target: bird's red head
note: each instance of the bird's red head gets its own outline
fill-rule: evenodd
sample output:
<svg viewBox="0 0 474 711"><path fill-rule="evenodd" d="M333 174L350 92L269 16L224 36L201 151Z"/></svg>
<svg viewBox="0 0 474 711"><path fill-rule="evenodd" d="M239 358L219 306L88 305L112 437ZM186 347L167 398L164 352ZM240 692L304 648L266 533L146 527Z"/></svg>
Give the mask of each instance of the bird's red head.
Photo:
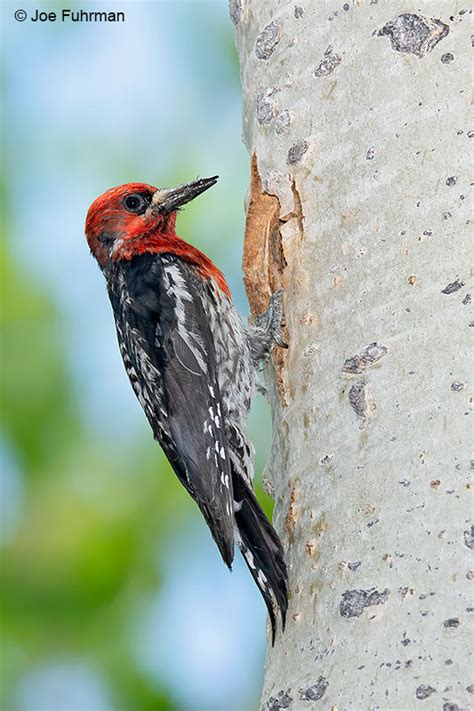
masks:
<svg viewBox="0 0 474 711"><path fill-rule="evenodd" d="M85 229L87 240L92 253L101 267L106 267L109 262L119 256L120 252L133 244L135 239L159 227L164 217L152 215L150 208L152 197L156 192L156 188L142 183L130 183L106 191L92 203L87 213Z"/></svg>
<svg viewBox="0 0 474 711"><path fill-rule="evenodd" d="M210 178L200 179L174 188L161 190L143 183L131 183L108 190L93 202L88 211L85 228L87 240L92 253L103 269L113 261L132 259L136 255L148 252L161 252L170 251L184 257L185 249L194 250L175 234L176 210L215 184L218 176Z"/></svg>

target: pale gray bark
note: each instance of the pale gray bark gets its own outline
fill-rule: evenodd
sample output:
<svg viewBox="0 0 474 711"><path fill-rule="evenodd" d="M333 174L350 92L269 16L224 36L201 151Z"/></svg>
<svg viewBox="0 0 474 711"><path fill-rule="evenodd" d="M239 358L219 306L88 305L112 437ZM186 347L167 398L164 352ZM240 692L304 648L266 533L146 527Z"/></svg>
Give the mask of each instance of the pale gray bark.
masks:
<svg viewBox="0 0 474 711"><path fill-rule="evenodd" d="M276 356L272 394L274 440L267 475L275 494L275 526L283 538L289 566L291 598L286 632L267 653L262 709L384 709L468 709L474 700L474 673L470 663L474 530L470 521L468 343L472 314L467 238L469 193L468 150L474 127L467 122L470 93L471 11L460 1L316 0L230 0L242 72L244 140L254 161L244 263L248 296L255 311L261 311L271 290L283 285L289 351Z"/></svg>

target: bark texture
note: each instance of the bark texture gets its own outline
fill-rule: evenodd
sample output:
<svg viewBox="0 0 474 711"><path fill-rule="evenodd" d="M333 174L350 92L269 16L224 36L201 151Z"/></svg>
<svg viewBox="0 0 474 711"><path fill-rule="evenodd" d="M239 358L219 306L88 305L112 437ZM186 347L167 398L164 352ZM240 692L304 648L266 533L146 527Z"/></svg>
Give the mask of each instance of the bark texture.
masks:
<svg viewBox="0 0 474 711"><path fill-rule="evenodd" d="M474 676L470 662L474 532L470 518L468 340L473 321L467 235L470 182L467 157L474 127L467 124L470 95L471 10L458 1L423 2L362 0L332 1L231 0L230 13L236 29L242 79L244 140L253 159L244 256L245 283L253 311L261 312L272 290L284 286L288 351L276 354L271 392L275 438L266 477L276 499L275 523L287 550L291 596L287 628L268 652L262 702L263 711L322 709L439 709L453 711L470 708L474 700Z"/></svg>

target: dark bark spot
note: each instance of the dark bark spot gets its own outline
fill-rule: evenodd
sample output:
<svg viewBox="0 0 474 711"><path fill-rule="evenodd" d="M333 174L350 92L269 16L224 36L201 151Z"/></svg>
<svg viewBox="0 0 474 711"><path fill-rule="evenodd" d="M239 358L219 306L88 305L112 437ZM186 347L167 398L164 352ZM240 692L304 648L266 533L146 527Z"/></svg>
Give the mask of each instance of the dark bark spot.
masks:
<svg viewBox="0 0 474 711"><path fill-rule="evenodd" d="M269 58L272 54L280 41L282 34L281 26L278 22L273 21L263 29L261 33L258 35L255 46L255 53L257 58L265 60Z"/></svg>
<svg viewBox="0 0 474 711"><path fill-rule="evenodd" d="M459 381L454 381L451 385L451 390L456 392L461 391L466 387L466 383Z"/></svg>
<svg viewBox="0 0 474 711"><path fill-rule="evenodd" d="M471 301L471 293L470 295L468 292L462 301L462 304L465 305L469 304Z"/></svg>
<svg viewBox="0 0 474 711"><path fill-rule="evenodd" d="M404 13L387 22L383 28L378 32L378 36L389 36L392 48L399 52L415 54L418 58L422 58L435 47L435 45L449 33L449 27L439 19L433 18L426 18L419 15L408 13Z"/></svg>
<svg viewBox="0 0 474 711"><path fill-rule="evenodd" d="M471 549L474 549L474 525L472 525L470 531L464 531L464 542L467 547Z"/></svg>
<svg viewBox="0 0 474 711"><path fill-rule="evenodd" d="M333 458L333 454L326 454L320 459L320 463L322 466L326 466L330 464Z"/></svg>
<svg viewBox="0 0 474 711"><path fill-rule="evenodd" d="M350 404L358 416L365 419L371 415L376 410L376 403L369 385L365 379L362 379L353 384L349 392L348 397Z"/></svg>
<svg viewBox="0 0 474 711"><path fill-rule="evenodd" d="M358 561L354 562L349 562L347 565L348 569L352 571L350 572L355 572L360 566L361 565L361 561Z"/></svg>
<svg viewBox="0 0 474 711"><path fill-rule="evenodd" d="M448 64L454 60L454 55L451 53L446 53L441 56L441 62L444 64Z"/></svg>
<svg viewBox="0 0 474 711"><path fill-rule="evenodd" d="M242 11L241 0L229 0L229 14L232 21L236 26L240 22Z"/></svg>
<svg viewBox="0 0 474 711"><path fill-rule="evenodd" d="M276 697L271 696L267 701L263 707L263 711L278 711L289 708L293 700L291 696L291 688L286 691L281 690Z"/></svg>
<svg viewBox="0 0 474 711"><path fill-rule="evenodd" d="M277 134L283 133L290 125L291 121L291 117L290 113L288 109L284 109L276 116L275 125L275 130Z"/></svg>
<svg viewBox="0 0 474 711"><path fill-rule="evenodd" d="M294 11L294 15L296 19L301 19L299 18L303 17L304 11L303 7L299 6L295 6Z"/></svg>
<svg viewBox="0 0 474 711"><path fill-rule="evenodd" d="M366 156L366 160L372 160L375 156L375 152L374 147L370 147L367 151Z"/></svg>
<svg viewBox="0 0 474 711"><path fill-rule="evenodd" d="M470 685L466 687L466 691L469 693L474 694L474 684L470 684Z"/></svg>
<svg viewBox="0 0 474 711"><path fill-rule="evenodd" d="M457 181L457 177L455 176L451 176L446 179L446 184L447 186L451 186L455 185Z"/></svg>
<svg viewBox="0 0 474 711"><path fill-rule="evenodd" d="M362 352L346 359L343 365L343 372L353 374L359 374L368 367L376 363L387 354L388 348L382 344L375 342L373 342L366 347Z"/></svg>
<svg viewBox="0 0 474 711"><path fill-rule="evenodd" d="M318 66L314 71L314 75L319 78L320 77L324 77L332 73L340 63L343 60L340 56L334 53L332 45L329 45L325 51L323 57Z"/></svg>
<svg viewBox="0 0 474 711"><path fill-rule="evenodd" d="M278 93L277 87L267 87L257 95L256 106L256 112L257 122L261 125L266 125L270 123L276 115L278 111L274 96Z"/></svg>
<svg viewBox="0 0 474 711"><path fill-rule="evenodd" d="M449 295L457 291L463 287L464 286L464 282L458 280L457 278L455 281L450 283L442 290L441 289L441 293Z"/></svg>
<svg viewBox="0 0 474 711"><path fill-rule="evenodd" d="M293 144L290 148L288 152L287 159L287 164L292 165L297 164L301 159L303 155L308 151L309 145L307 141L303 139Z"/></svg>
<svg viewBox="0 0 474 711"><path fill-rule="evenodd" d="M422 700L428 698L431 694L436 692L436 689L429 685L423 684L419 686L418 686L415 693L417 699Z"/></svg>
<svg viewBox="0 0 474 711"><path fill-rule="evenodd" d="M443 627L448 628L456 628L460 625L460 621L459 618L449 618L443 622Z"/></svg>
<svg viewBox="0 0 474 711"><path fill-rule="evenodd" d="M447 702L443 704L443 711L463 711L457 704L449 702Z"/></svg>
<svg viewBox="0 0 474 711"><path fill-rule="evenodd" d="M300 690L299 695L300 700L307 701L316 701L321 699L324 695L329 684L329 682L322 676L320 676L317 682L313 685L304 690Z"/></svg>
<svg viewBox="0 0 474 711"><path fill-rule="evenodd" d="M340 604L340 615L346 618L359 617L365 608L370 606L384 604L388 598L390 593L388 589L380 592L374 588L367 590L357 589L345 591L342 595L342 600Z"/></svg>

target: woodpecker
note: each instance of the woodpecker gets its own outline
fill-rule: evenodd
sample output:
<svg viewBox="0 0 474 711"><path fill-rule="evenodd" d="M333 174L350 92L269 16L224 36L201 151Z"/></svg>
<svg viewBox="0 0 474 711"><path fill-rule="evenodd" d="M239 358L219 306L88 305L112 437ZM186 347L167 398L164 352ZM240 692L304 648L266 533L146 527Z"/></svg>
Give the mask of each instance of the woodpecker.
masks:
<svg viewBox="0 0 474 711"><path fill-rule="evenodd" d="M176 234L175 226L178 209L217 183L218 176L196 180L170 189L159 189L143 183L131 183L108 190L94 201L88 211L85 229L88 244L104 275L113 312L120 351L129 380L153 431L179 480L199 506L226 565L231 569L234 555L234 543L238 546L266 604L271 622L273 645L279 614L284 630L287 607L287 574L281 542L260 506L253 491L253 447L246 433L246 418L256 386L259 366L268 359L274 346L286 347L281 335L281 291L272 296L267 310L252 325L244 322L238 314L224 276L208 257Z"/></svg>

